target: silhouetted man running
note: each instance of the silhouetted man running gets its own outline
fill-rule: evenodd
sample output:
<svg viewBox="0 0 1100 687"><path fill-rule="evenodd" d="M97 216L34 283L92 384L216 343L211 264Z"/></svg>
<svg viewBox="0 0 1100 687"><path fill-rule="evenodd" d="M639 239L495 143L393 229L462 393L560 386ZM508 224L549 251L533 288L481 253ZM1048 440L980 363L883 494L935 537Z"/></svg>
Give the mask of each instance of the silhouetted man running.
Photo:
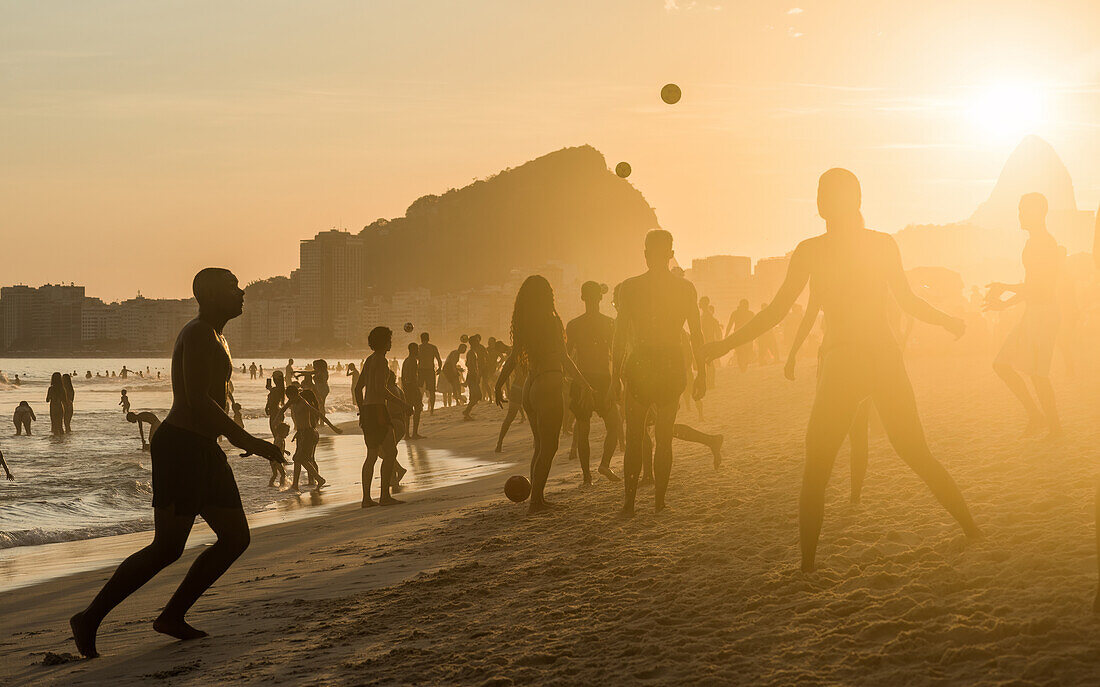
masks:
<svg viewBox="0 0 1100 687"><path fill-rule="evenodd" d="M670 273L669 263L673 256L672 235L664 229L654 229L645 237L645 256L649 271L625 281L619 286L612 364L612 391L615 396L622 385L626 418L626 449L624 459L624 482L625 488L624 515L633 515L636 492L643 459L646 416L652 407L655 415L655 510L663 511L671 471L673 427L678 409L680 396L687 382L681 352L681 331L687 322L698 374L694 384L694 398L702 398L706 390L705 367L702 355L702 337L696 291L691 282Z"/></svg>
<svg viewBox="0 0 1100 687"><path fill-rule="evenodd" d="M981 535L955 482L929 450L901 353L889 320L893 302L917 319L942 327L958 337L964 333L965 323L934 308L915 294L903 270L899 248L891 235L870 230L863 225L860 184L852 172L837 168L824 172L819 182L817 203L820 216L826 221L826 233L800 242L792 255L784 282L769 306L723 341L707 345L706 357L713 359L749 343L782 321L809 281L826 319L825 338L821 347L817 389L806 435L807 453L799 507L802 571L812 571L823 518L825 492L835 457L863 400L872 399L889 439L899 456L912 468L969 536L978 539Z"/></svg>
<svg viewBox="0 0 1100 687"><path fill-rule="evenodd" d="M594 406L585 402L584 388L575 380L570 385L570 404L576 419L574 434L585 484L591 484L589 439L592 412L597 413L604 420L606 436L598 472L611 480L618 481L619 477L610 469L610 462L618 443L620 422L615 401L610 397L611 377L611 353L615 320L599 312L604 288L596 281L588 281L581 285L581 297L587 311L569 322L566 328L567 353L572 357L581 373L594 390Z"/></svg>
<svg viewBox="0 0 1100 687"><path fill-rule="evenodd" d="M427 396L429 415L434 414L436 390L437 371L444 366L437 347L429 342L429 332L422 332L420 336L421 342L418 347L417 358L419 362L419 378Z"/></svg>
<svg viewBox="0 0 1100 687"><path fill-rule="evenodd" d="M283 462L282 452L273 444L251 436L226 413L228 383L233 368L228 345L221 332L228 320L241 315L244 295L235 276L227 269L205 268L194 277L193 290L200 313L182 329L176 341L172 359L173 404L171 410L151 440L152 482L155 532L153 542L124 561L88 607L71 618L70 623L77 648L84 657L96 657L96 633L101 622L109 612L182 554L196 516L200 514L218 538L196 558L183 581L153 624L154 630L184 640L202 638L208 634L189 625L183 617L195 602L245 550L250 541L249 529L233 473L217 440L223 434L234 446L272 461Z"/></svg>

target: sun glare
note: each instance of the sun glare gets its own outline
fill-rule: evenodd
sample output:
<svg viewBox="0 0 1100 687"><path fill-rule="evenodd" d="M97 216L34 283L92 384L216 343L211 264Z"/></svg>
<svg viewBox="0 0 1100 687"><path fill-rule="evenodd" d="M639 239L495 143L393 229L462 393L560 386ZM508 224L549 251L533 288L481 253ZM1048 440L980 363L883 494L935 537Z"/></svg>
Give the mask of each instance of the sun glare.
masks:
<svg viewBox="0 0 1100 687"><path fill-rule="evenodd" d="M1039 133L1047 121L1048 96L1045 88L1036 84L1019 82L994 84L974 92L967 109L972 124L985 137L992 140L1017 140L1028 134Z"/></svg>

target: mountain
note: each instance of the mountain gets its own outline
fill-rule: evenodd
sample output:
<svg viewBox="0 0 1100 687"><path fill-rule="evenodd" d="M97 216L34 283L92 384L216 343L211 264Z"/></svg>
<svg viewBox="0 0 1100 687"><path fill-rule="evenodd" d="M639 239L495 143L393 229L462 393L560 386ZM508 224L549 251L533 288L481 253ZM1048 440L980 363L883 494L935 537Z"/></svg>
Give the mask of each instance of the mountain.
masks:
<svg viewBox="0 0 1100 687"><path fill-rule="evenodd" d="M1018 229L1017 209L1020 197L1026 193L1039 192L1046 196L1051 214L1057 216L1067 212L1077 212L1073 182L1061 159L1052 147L1040 137L1032 135L1025 137L1008 158L988 199L981 204L969 219L969 223L989 229L1010 230Z"/></svg>
<svg viewBox="0 0 1100 687"><path fill-rule="evenodd" d="M1093 214L1077 209L1072 179L1056 151L1044 140L1036 136L1026 136L1009 156L990 195L967 220L945 225L911 225L896 234L907 266L936 265L947 267L961 273L968 283L983 284L991 280L1005 281L1022 278L1021 251L1027 236L1019 227L1017 210L1020 197L1026 193L1039 192L1045 195L1049 203L1048 229L1070 254L1091 249Z"/></svg>
<svg viewBox="0 0 1100 687"><path fill-rule="evenodd" d="M366 286L383 293L421 286L436 291L453 291L506 282L513 270L533 271L547 263L557 261L575 265L580 278L612 283L642 268L642 239L648 230L658 226L656 215L639 191L609 170L602 154L588 145L558 150L465 187L416 199L401 218L377 220L358 234L364 243Z"/></svg>

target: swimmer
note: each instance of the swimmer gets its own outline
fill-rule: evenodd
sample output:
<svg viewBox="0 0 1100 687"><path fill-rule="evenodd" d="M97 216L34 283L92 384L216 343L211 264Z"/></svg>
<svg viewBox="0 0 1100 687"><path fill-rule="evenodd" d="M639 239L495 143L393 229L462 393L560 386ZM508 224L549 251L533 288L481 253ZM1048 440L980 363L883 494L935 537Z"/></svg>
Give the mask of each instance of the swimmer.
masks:
<svg viewBox="0 0 1100 687"><path fill-rule="evenodd" d="M28 402L24 400L19 403L13 414L13 422L15 426L17 437L23 433L28 436L32 436L31 427L31 423L37 421L37 417Z"/></svg>

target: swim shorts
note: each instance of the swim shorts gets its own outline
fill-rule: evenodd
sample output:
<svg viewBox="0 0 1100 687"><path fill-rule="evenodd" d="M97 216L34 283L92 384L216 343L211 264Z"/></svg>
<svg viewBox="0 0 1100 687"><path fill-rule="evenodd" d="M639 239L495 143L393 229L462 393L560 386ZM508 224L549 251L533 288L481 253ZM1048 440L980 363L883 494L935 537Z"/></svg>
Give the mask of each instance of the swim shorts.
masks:
<svg viewBox="0 0 1100 687"><path fill-rule="evenodd" d="M364 437L365 444L370 448L379 449L388 432L392 429L392 421L388 410L385 404L366 404L360 407L360 416L359 421Z"/></svg>
<svg viewBox="0 0 1100 687"><path fill-rule="evenodd" d="M687 380L682 350L677 345L665 348L653 347L637 349L631 352L624 363L623 374L624 388L636 399L647 405L652 404L662 405L678 403L679 397L686 388Z"/></svg>
<svg viewBox="0 0 1100 687"><path fill-rule="evenodd" d="M243 508L238 488L226 455L215 440L164 422L159 427L151 439L152 484L153 494L152 504L154 508L174 508L176 515L193 516L200 514L206 507Z"/></svg>

